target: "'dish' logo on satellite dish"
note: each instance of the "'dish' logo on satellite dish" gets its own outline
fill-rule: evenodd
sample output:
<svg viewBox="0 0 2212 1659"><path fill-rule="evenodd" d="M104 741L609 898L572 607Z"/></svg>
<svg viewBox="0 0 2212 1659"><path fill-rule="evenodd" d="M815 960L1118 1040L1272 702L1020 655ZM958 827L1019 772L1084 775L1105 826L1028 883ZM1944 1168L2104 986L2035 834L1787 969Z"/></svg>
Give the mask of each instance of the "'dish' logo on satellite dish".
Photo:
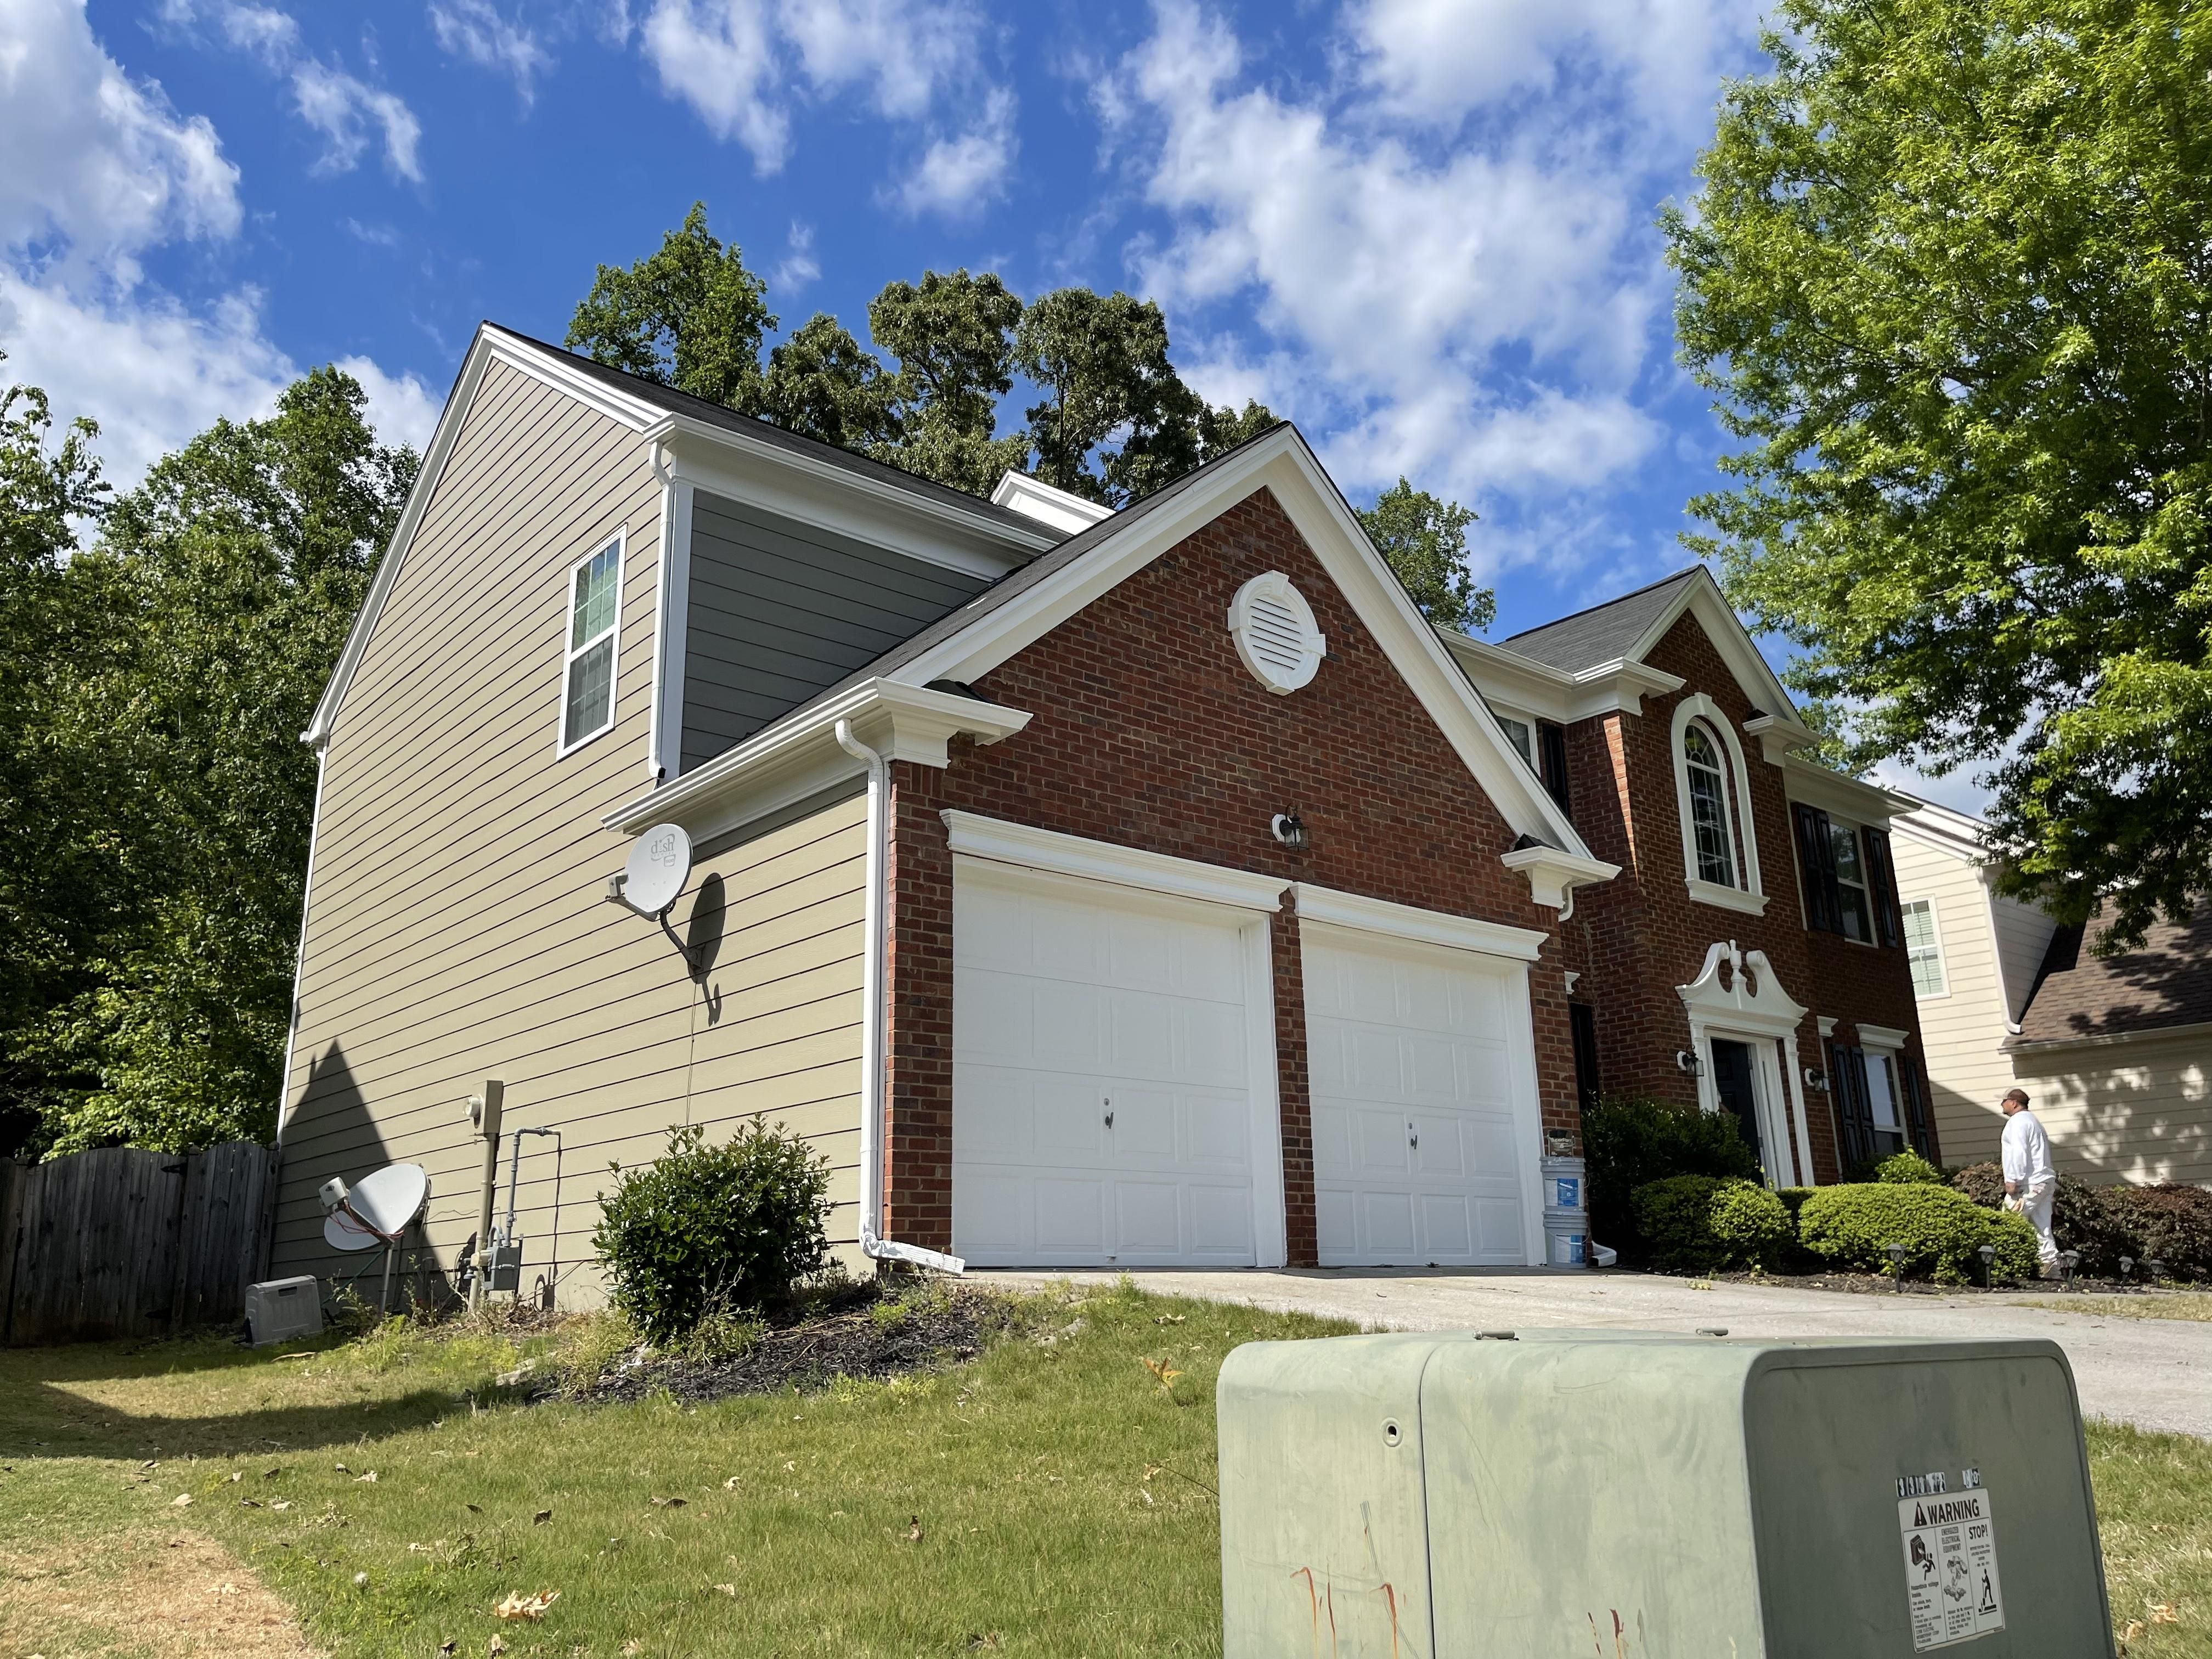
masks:
<svg viewBox="0 0 2212 1659"><path fill-rule="evenodd" d="M679 824L662 823L646 831L633 848L626 864L622 895L623 901L640 914L654 919L663 916L681 894L690 873L692 852L690 836Z"/></svg>

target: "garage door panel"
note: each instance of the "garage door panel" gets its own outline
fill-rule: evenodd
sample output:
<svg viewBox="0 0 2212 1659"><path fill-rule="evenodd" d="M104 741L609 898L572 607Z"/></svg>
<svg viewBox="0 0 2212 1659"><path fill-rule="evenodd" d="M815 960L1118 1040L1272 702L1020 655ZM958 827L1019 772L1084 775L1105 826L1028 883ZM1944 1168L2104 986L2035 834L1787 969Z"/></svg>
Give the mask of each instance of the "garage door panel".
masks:
<svg viewBox="0 0 2212 1659"><path fill-rule="evenodd" d="M1231 1266L1256 1261L1245 946L1236 913L1178 905L1103 884L956 869L954 1056L954 1249L988 1265L1197 1261Z"/></svg>
<svg viewBox="0 0 2212 1659"><path fill-rule="evenodd" d="M1477 957L1468 952L1316 927L1304 939L1318 1227L1324 1264L1520 1263L1528 1258L1522 1204L1522 1149L1514 1107L1516 1065L1533 1061L1533 1033L1507 1027L1519 964Z"/></svg>

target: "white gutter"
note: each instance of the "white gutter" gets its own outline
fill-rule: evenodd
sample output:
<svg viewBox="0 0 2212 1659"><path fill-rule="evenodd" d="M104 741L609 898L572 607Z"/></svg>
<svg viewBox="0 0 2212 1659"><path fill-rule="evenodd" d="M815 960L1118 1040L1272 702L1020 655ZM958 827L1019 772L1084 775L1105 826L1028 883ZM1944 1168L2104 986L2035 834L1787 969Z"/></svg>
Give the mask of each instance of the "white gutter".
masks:
<svg viewBox="0 0 2212 1659"><path fill-rule="evenodd" d="M965 1273L961 1258L881 1237L883 1214L886 994L885 902L889 802L887 767L882 755L854 738L849 719L836 722L835 737L842 749L867 767L867 784L862 1057L860 1243L865 1255L873 1259L902 1261L954 1274Z"/></svg>

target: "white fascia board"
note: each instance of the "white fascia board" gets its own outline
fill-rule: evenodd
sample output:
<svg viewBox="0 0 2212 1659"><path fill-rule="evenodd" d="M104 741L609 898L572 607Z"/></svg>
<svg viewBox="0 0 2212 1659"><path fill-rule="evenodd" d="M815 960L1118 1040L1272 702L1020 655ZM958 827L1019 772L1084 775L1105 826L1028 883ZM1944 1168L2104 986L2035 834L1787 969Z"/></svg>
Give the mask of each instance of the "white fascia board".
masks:
<svg viewBox="0 0 2212 1659"><path fill-rule="evenodd" d="M667 447L678 476L708 491L891 548L987 580L994 580L1064 540L1066 536L1040 523L1034 531L972 512L811 454L795 452L752 434L684 416L656 411L658 417L645 435Z"/></svg>
<svg viewBox="0 0 2212 1659"><path fill-rule="evenodd" d="M1126 847L948 808L939 814L947 828L950 848L955 854L1267 914L1279 910L1282 893L1291 884L1284 878Z"/></svg>
<svg viewBox="0 0 2212 1659"><path fill-rule="evenodd" d="M1527 962L1536 961L1549 933L1430 910L1302 883L1295 886L1297 910L1301 920Z"/></svg>
<svg viewBox="0 0 2212 1659"><path fill-rule="evenodd" d="M1502 733L1483 700L1373 549L1349 507L1294 428L1286 425L1237 451L1159 509L1138 518L1121 534L1110 534L1084 556L896 671L899 679L921 686L939 679L974 682L1068 619L1259 488L1270 489L1328 574L1513 830L1588 855L1578 834Z"/></svg>
<svg viewBox="0 0 2212 1659"><path fill-rule="evenodd" d="M1859 1021L1855 1028L1861 1042L1894 1052L1903 1049L1911 1035L1908 1030Z"/></svg>
<svg viewBox="0 0 2212 1659"><path fill-rule="evenodd" d="M1892 818L1892 831L1906 836L1918 844L1978 867L1987 860L1983 839L1987 825L1981 819L1893 790L1895 799L1908 804Z"/></svg>
<svg viewBox="0 0 2212 1659"><path fill-rule="evenodd" d="M1887 828L1917 805L1910 798L1826 769L1791 754L1783 763L1785 793L1789 798L1837 813L1858 823Z"/></svg>
<svg viewBox="0 0 2212 1659"><path fill-rule="evenodd" d="M903 760L942 769L948 762L947 744L952 737L963 734L988 745L1022 730L1031 718L1029 712L874 678L763 731L676 780L623 803L602 817L603 828L633 836L660 822L678 822L697 840L722 834L819 791L861 769L836 740L836 726L848 720L854 737L889 761Z"/></svg>
<svg viewBox="0 0 2212 1659"><path fill-rule="evenodd" d="M1004 475L989 498L994 505L1024 514L1064 533L1074 533L1112 515L1115 509L1023 473L1009 471Z"/></svg>
<svg viewBox="0 0 2212 1659"><path fill-rule="evenodd" d="M1448 649L1486 698L1563 725L1611 713L1642 714L1642 697L1678 691L1685 683L1680 678L1625 658L1573 673L1537 662L1504 647L1442 629L1437 631Z"/></svg>
<svg viewBox="0 0 2212 1659"><path fill-rule="evenodd" d="M1795 702L1767 663L1709 570L1701 566L1682 592L1654 622L1626 656L1639 661L1653 649L1686 611L1693 611L1739 685L1773 720L1778 732L1801 733L1808 743L1818 738L1797 719Z"/></svg>
<svg viewBox="0 0 2212 1659"><path fill-rule="evenodd" d="M2188 1039L2197 1042L2212 1036L2212 1021L2057 1038L2026 1040L2014 1036L2002 1045L2002 1052L2010 1055L2029 1054L2087 1048L2100 1048L2122 1044L2147 1043L2163 1039Z"/></svg>

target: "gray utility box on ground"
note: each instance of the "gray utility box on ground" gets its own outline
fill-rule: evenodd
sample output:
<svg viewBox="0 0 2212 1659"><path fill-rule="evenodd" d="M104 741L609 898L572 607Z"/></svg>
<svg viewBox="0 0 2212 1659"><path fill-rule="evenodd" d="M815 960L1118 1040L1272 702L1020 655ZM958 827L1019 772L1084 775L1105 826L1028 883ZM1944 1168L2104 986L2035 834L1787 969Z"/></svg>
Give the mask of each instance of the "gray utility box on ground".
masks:
<svg viewBox="0 0 2212 1659"><path fill-rule="evenodd" d="M2063 1352L2052 1342L1797 1341L1531 1330L1512 1340L1425 1333L1246 1345L1226 1359L1218 1387L1226 1659L1898 1659L1955 1646L1961 1659L2078 1659L2113 1651L2076 1392Z"/></svg>

